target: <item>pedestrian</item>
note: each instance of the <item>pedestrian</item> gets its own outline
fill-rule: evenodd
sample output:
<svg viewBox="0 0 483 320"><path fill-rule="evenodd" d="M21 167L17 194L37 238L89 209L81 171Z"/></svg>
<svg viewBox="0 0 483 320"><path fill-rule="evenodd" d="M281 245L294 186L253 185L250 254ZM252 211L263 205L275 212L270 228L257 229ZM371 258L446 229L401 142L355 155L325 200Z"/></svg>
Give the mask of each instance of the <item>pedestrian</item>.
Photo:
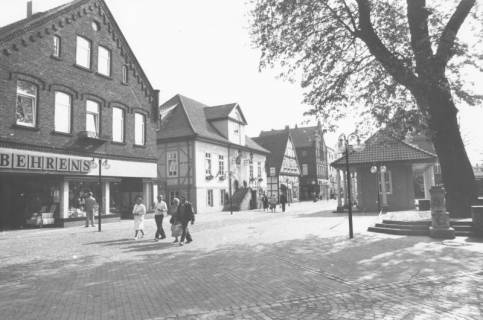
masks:
<svg viewBox="0 0 483 320"><path fill-rule="evenodd" d="M156 224L157 229L156 231L154 240L157 241L160 239L165 239L166 237L163 227L163 220L164 218L167 214L167 209L168 211L167 205L165 201L163 201L163 197L162 195L158 195L157 200L154 205L155 211L154 216Z"/></svg>
<svg viewBox="0 0 483 320"><path fill-rule="evenodd" d="M270 199L270 208L272 212L275 212L276 211L277 199L275 194L273 194Z"/></svg>
<svg viewBox="0 0 483 320"><path fill-rule="evenodd" d="M176 216L177 221L181 223L182 231L181 238L179 244L181 247L184 243L185 239L187 244L193 241L193 240L189 231L188 224L191 221L192 226L194 224L195 218L191 203L187 201L183 195L179 198L181 198L181 202L178 207L177 214L177 218Z"/></svg>
<svg viewBox="0 0 483 320"><path fill-rule="evenodd" d="M86 214L86 218L85 227L88 227L90 222L91 227L94 227L94 213L95 207L99 205L98 204L96 200L93 196L93 193L89 191L84 201L84 203Z"/></svg>
<svg viewBox="0 0 483 320"><path fill-rule="evenodd" d="M283 192L280 197L281 206L282 208L282 212L286 212L285 211L287 200L287 198L285 194Z"/></svg>
<svg viewBox="0 0 483 320"><path fill-rule="evenodd" d="M143 201L143 197L139 195L136 199L136 202L134 206L132 211L134 218L134 226L135 232L134 239L136 240L140 239L138 237L139 232L141 234L140 238L144 237L144 218L146 213L146 209L145 205L141 202Z"/></svg>
<svg viewBox="0 0 483 320"><path fill-rule="evenodd" d="M267 195L264 193L262 198L263 208L264 211L268 211L269 205L269 201Z"/></svg>
<svg viewBox="0 0 483 320"><path fill-rule="evenodd" d="M181 229L180 227L178 231L176 225L178 224L177 219L177 212L179 205L180 201L179 199L175 197L172 201L172 205L170 207L170 212L171 216L170 220L172 235L175 239L173 242L175 245L178 241L178 237L182 236L181 235L179 231Z"/></svg>

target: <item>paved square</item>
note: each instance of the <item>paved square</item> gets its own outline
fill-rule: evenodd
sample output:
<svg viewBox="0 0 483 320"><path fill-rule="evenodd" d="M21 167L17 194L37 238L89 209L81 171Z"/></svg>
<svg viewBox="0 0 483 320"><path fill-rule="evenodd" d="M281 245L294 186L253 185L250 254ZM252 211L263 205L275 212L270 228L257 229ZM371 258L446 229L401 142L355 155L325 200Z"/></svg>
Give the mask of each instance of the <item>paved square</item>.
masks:
<svg viewBox="0 0 483 320"><path fill-rule="evenodd" d="M364 232L378 217L369 215L355 215L354 220L356 235L352 241L347 238L347 218L330 212L335 203L320 202L292 204L287 213L237 212L232 216L227 213L216 213L197 216L197 223L192 227L194 242L182 247L175 246L166 240L154 243L154 220L146 220L146 238L138 241L132 240L132 221L105 224L101 233L89 228L50 229L11 231L0 233L0 313L2 319L479 319L483 318L483 244L461 238L447 242L437 241L424 237L406 237L372 234Z"/></svg>

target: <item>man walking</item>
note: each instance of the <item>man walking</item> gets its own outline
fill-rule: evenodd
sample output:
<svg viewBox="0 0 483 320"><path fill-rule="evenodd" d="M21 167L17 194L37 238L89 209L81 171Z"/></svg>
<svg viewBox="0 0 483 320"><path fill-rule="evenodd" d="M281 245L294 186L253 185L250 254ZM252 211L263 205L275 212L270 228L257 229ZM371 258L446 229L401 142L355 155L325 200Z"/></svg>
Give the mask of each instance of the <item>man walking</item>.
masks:
<svg viewBox="0 0 483 320"><path fill-rule="evenodd" d="M164 218L167 214L167 209L168 211L167 205L165 201L163 201L163 197L162 195L158 195L157 200L154 206L155 210L155 211L154 215L157 228L157 229L154 240L157 241L160 239L165 239L166 237L163 227L163 220Z"/></svg>
<svg viewBox="0 0 483 320"><path fill-rule="evenodd" d="M282 212L285 212L286 205L287 201L287 197L286 197L285 193L283 193L280 195L280 199L282 210Z"/></svg>
<svg viewBox="0 0 483 320"><path fill-rule="evenodd" d="M93 192L88 192L85 200L84 203L86 214L86 222L85 227L88 227L90 222L91 227L94 227L94 210L97 205L98 207L98 204L96 200L93 196Z"/></svg>
<svg viewBox="0 0 483 320"><path fill-rule="evenodd" d="M182 233L179 245L182 246L186 238L186 243L192 242L192 238L188 228L188 224L191 220L191 224L194 224L195 217L193 212L191 203L186 201L186 199L183 194L180 198L181 203L178 207L177 214L177 221L181 222L182 228Z"/></svg>

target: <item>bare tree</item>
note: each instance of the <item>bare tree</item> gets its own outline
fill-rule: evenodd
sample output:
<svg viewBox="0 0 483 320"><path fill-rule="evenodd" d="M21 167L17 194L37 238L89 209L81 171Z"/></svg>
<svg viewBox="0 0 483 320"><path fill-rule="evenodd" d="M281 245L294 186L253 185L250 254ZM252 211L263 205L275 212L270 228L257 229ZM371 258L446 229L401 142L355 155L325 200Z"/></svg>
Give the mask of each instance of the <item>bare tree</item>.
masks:
<svg viewBox="0 0 483 320"><path fill-rule="evenodd" d="M454 101L474 105L482 99L464 84L461 71L463 67L474 68L481 72L480 64L483 55L469 45L457 39L457 35L466 19L477 19L477 0L434 1L430 7L425 0L358 0L255 0L251 23L252 39L262 52L260 68L282 66L282 74L291 77L302 75L301 84L306 90L305 103L315 107L310 112L318 114L330 123L344 115L348 109L357 106L362 116L369 115L378 121L395 125L405 129L425 127L433 142L441 164L443 181L447 192L448 208L452 216L469 216L471 203L476 194L475 178L461 136L457 120L457 109Z"/></svg>

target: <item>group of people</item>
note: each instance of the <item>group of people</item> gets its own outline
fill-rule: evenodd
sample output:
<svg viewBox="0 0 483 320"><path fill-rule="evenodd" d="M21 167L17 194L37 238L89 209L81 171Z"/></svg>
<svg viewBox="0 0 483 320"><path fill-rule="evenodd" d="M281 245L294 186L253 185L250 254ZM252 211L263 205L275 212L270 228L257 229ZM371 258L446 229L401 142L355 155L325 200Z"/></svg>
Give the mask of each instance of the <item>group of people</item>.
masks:
<svg viewBox="0 0 483 320"><path fill-rule="evenodd" d="M156 202L154 204L154 216L156 224L156 231L154 241L158 241L166 238L166 234L163 227L163 219L169 215L171 216L169 221L171 225L171 235L176 239L172 242L181 246L185 243L189 243L193 241L192 237L189 231L189 224L194 225L195 217L191 203L187 201L184 196L180 196L180 199L174 197L172 205L169 209L161 194L159 195ZM135 231L134 238L136 240L144 237L144 218L146 214L146 208L143 203L143 198L138 196L132 212L134 217L134 227Z"/></svg>
<svg viewBox="0 0 483 320"><path fill-rule="evenodd" d="M274 193L269 199L268 196L264 193L261 198L262 205L264 211L267 211L272 210L270 211L275 213L278 202L277 197ZM287 199L286 195L283 192L280 196L280 202L282 210L284 213L286 209Z"/></svg>

